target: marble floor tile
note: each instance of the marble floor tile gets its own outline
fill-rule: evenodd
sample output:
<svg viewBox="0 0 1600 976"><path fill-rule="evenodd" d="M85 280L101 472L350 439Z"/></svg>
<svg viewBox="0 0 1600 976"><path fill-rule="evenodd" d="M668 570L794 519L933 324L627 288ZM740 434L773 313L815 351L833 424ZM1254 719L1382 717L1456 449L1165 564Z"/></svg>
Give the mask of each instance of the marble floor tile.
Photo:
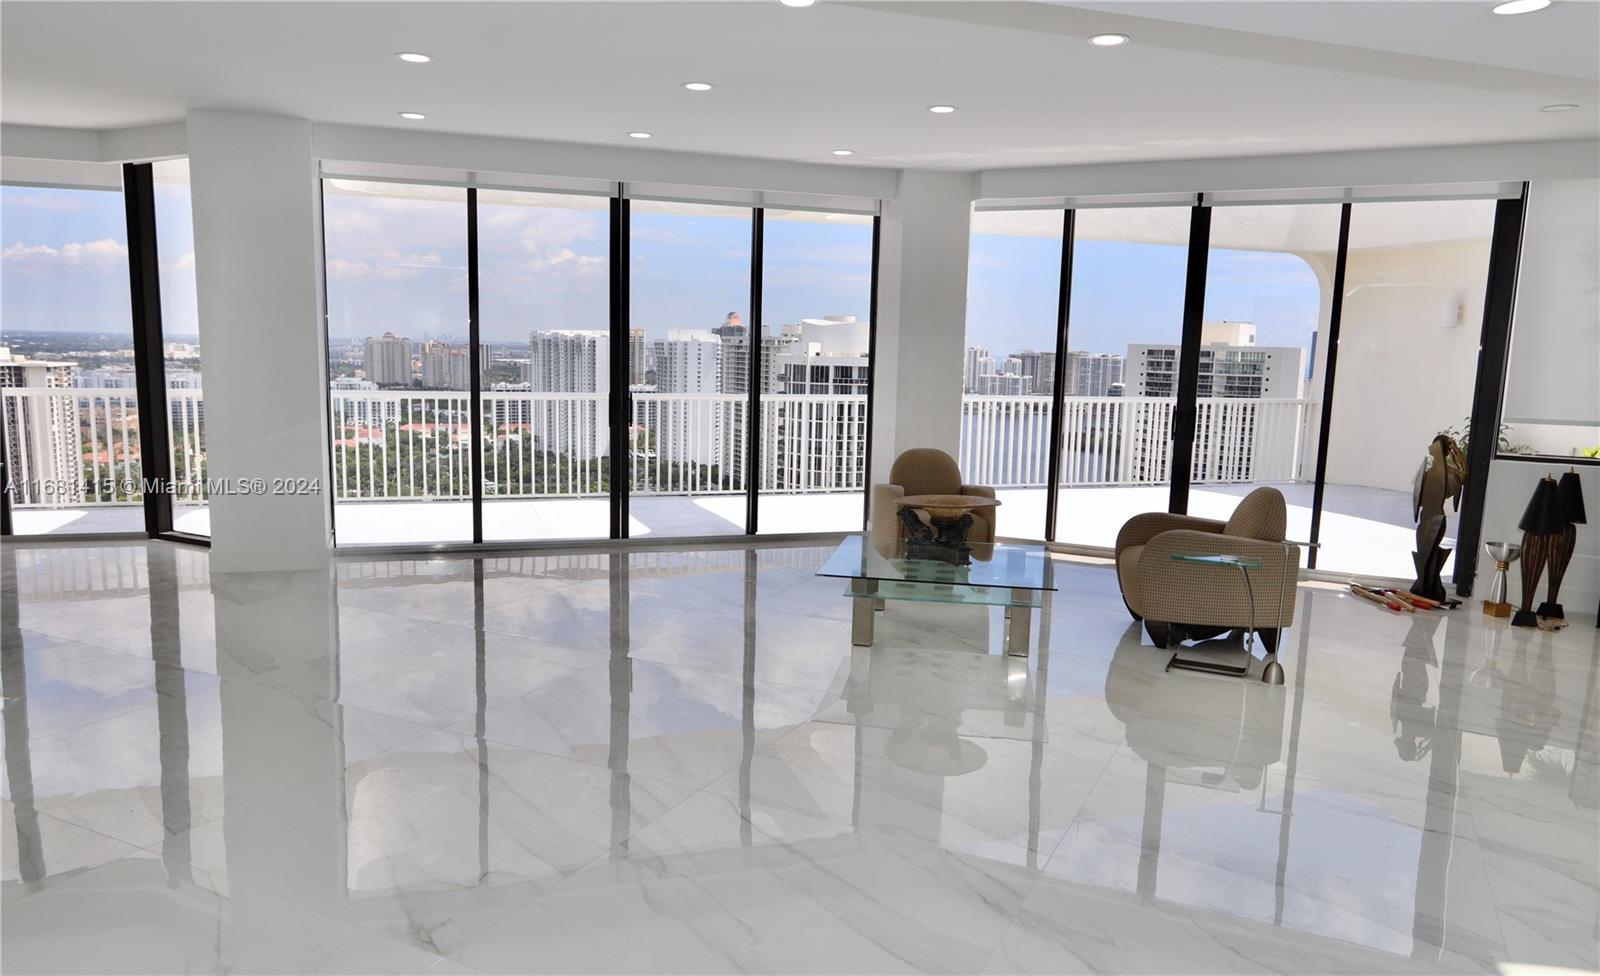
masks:
<svg viewBox="0 0 1600 976"><path fill-rule="evenodd" d="M1517 631L1473 611L1393 615L1327 585L1302 585L1280 653L1285 685L1173 671L1123 607L1109 566L1064 558L1028 658L1005 656L998 608L892 603L877 618L874 646L855 649L840 581L816 577L829 545L339 560L325 570L210 575L204 551L143 543L8 546L0 552L0 679L4 692L0 929L7 972L800 973L955 972L1457 973L1600 969L1600 636L1589 617L1556 634Z"/></svg>

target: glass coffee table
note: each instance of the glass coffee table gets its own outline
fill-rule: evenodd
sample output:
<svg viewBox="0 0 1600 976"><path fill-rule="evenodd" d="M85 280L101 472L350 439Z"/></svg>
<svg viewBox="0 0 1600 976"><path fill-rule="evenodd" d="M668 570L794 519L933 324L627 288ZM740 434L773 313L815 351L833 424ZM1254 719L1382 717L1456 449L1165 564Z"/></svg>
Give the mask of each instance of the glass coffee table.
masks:
<svg viewBox="0 0 1600 976"><path fill-rule="evenodd" d="M846 537L816 575L849 580L845 595L853 599L852 645L871 646L874 633L874 610L880 601L895 600L1007 607L1006 654L1026 657L1029 652L1032 610L1047 608L1047 594L1055 590L1051 558L1043 545L1016 543L970 543L970 561L960 565L935 559L908 557L905 540L874 540L858 534Z"/></svg>

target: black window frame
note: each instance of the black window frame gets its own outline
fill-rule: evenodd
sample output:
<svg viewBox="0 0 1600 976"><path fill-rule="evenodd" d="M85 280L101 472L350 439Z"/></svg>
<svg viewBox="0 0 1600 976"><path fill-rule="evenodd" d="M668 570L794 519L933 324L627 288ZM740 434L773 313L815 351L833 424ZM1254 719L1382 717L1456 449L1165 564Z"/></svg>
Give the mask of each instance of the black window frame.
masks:
<svg viewBox="0 0 1600 976"><path fill-rule="evenodd" d="M334 484L329 484L328 503L334 549L349 552L376 551L568 548L579 544L628 539L631 460L629 428L633 415L629 357L632 199L618 183L608 197L608 347L609 361L607 493L609 515L606 539L564 538L487 541L483 539L483 486L479 297L477 186L467 185L468 307L473 443L471 465L473 535L471 541L418 545L399 543L360 543L341 546L338 541ZM760 380L766 367L761 316L765 233L764 206L751 205L751 225L749 354L746 358L747 427L745 441L745 537L759 534L760 465L759 424L762 392ZM871 214L871 279L869 287L868 359L866 370L866 428L864 433L861 531L869 524L871 499L870 478L875 412L877 326L881 215ZM318 222L323 234L322 261L327 261L323 202L325 181L339 177L324 175L318 179ZM835 534L823 530L770 535L771 539ZM331 374L326 333L324 337L323 383ZM327 315L326 276L323 272L323 315ZM716 536L682 536L683 541L721 538ZM331 471L333 454L330 435L326 432Z"/></svg>
<svg viewBox="0 0 1600 976"><path fill-rule="evenodd" d="M1520 197L1498 199L1492 232L1490 265L1485 280L1486 299L1478 366L1474 381L1471 421L1473 429L1498 429L1505 389L1528 187L1524 182ZM1167 511L1176 514L1187 514L1199 390L1200 344L1210 242L1210 220L1214 203L1201 193L1192 206L1186 270L1182 339L1179 348ZM1096 549L1057 538L1060 480L1061 421L1064 398L1064 369L1069 337L1077 207L1064 205L1061 274L1058 286L1055 383L1052 392L1051 431L1047 468L1045 541L1051 545ZM1352 205L1347 198L1342 204L1333 279L1314 479L1307 569L1316 570L1326 486L1327 464ZM1471 451L1458 526L1452 583L1459 597L1470 596L1476 569L1489 467L1493 459L1600 465L1600 459L1500 454L1495 437L1491 449ZM1294 206L1295 200L1261 204Z"/></svg>
<svg viewBox="0 0 1600 976"><path fill-rule="evenodd" d="M143 538L176 542L210 548L210 537L173 529L173 492L162 313L160 287L159 242L154 195L153 163L122 164L122 193L128 250L127 261L136 404L139 427L139 465L144 528L140 532L15 534L11 502L8 435L0 421L0 538L23 540L78 540Z"/></svg>

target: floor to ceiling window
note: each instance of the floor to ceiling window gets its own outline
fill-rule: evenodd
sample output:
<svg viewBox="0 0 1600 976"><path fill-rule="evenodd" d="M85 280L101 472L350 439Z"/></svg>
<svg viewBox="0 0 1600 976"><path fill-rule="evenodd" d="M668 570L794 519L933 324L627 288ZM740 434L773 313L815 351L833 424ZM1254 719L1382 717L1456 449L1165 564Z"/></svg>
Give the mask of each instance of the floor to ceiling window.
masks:
<svg viewBox="0 0 1600 976"><path fill-rule="evenodd" d="M861 530L866 484L874 221L870 215L763 210L761 409L755 432L759 446L759 530L762 534Z"/></svg>
<svg viewBox="0 0 1600 976"><path fill-rule="evenodd" d="M962 379L960 462L965 483L993 486L1002 507L996 512L998 535L1028 538L1044 538L1053 392L1056 372L1063 221L1062 210L978 210L973 213L968 278L968 308Z"/></svg>
<svg viewBox="0 0 1600 976"><path fill-rule="evenodd" d="M1111 546L1121 525L1135 513L1167 510L1179 355L1181 350L1191 208L1184 205L1079 210L1075 211L1071 290L1062 411L1056 541L1081 545Z"/></svg>
<svg viewBox="0 0 1600 976"><path fill-rule="evenodd" d="M1242 495L1267 484L1284 493L1288 507L1288 538L1310 540L1322 379L1319 337L1327 336L1341 212L1339 203L1265 206L1219 206L1212 209L1200 357L1196 427L1188 510L1193 515L1226 520Z"/></svg>
<svg viewBox="0 0 1600 976"><path fill-rule="evenodd" d="M642 382L630 384L629 537L726 535L746 532L751 327L749 310L753 210L741 207L634 200L630 202L629 331L629 376Z"/></svg>
<svg viewBox="0 0 1600 976"><path fill-rule="evenodd" d="M455 187L325 179L323 190L329 356L332 482L335 537L341 544L472 542L473 536L471 402L465 189Z"/></svg>
<svg viewBox="0 0 1600 976"><path fill-rule="evenodd" d="M126 212L120 185L113 178L96 188L7 185L0 188L0 221L6 234L0 260L0 382L12 530L17 535L143 531L139 424L133 346Z"/></svg>
<svg viewBox="0 0 1600 976"><path fill-rule="evenodd" d="M605 538L609 533L609 400L610 394L609 199L602 197L479 189L477 205L484 492L483 540Z"/></svg>
<svg viewBox="0 0 1600 976"><path fill-rule="evenodd" d="M206 488L207 478L202 356L196 298L195 260L188 159L175 159L152 163L154 215L159 241L159 273L162 319L162 357L172 483L173 527L177 532L210 536L209 510Z"/></svg>
<svg viewBox="0 0 1600 976"><path fill-rule="evenodd" d="M1411 497L1413 478L1435 434L1450 431L1460 440L1479 437L1466 423L1472 408L1484 310L1485 287L1496 209L1494 199L1356 203L1352 208L1328 446L1327 469L1317 568L1396 577L1414 577L1415 522ZM1445 546L1453 549L1457 520L1451 512Z"/></svg>

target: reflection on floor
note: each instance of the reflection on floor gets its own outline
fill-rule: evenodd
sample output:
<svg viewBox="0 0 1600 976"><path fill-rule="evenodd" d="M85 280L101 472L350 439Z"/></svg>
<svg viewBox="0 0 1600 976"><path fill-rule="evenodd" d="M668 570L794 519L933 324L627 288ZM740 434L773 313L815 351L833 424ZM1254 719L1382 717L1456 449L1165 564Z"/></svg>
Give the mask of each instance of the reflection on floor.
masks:
<svg viewBox="0 0 1600 976"><path fill-rule="evenodd" d="M1001 656L999 609L891 603L871 650L851 649L842 587L812 575L827 551L818 547L339 563L331 572L208 576L205 553L158 544L4 549L4 943L6 972L881 972L1516 971L1506 964L1596 967L1599 642L1592 617L1557 635L1511 630L1472 611L1402 618L1328 588L1306 587L1285 647L1286 686L1174 672L1126 619L1107 568L1069 562L1030 661Z"/></svg>
<svg viewBox="0 0 1600 976"><path fill-rule="evenodd" d="M1332 571L1379 577L1411 577L1415 529L1409 492L1330 483L1325 494L1319 566ZM473 530L470 501L367 500L339 502L335 508L335 534L340 546L385 545L470 541ZM609 502L605 497L534 499L487 499L484 506L484 539L488 542L604 538L609 534ZM1113 547L1118 527L1136 513L1167 510L1170 491L1163 486L1075 486L1062 489L1058 514L1057 540L1076 545ZM746 500L742 493L695 496L634 496L629 503L630 538L742 535L745 530ZM759 529L765 535L860 531L864 502L860 492L762 493ZM18 535L141 532L143 513L138 506L105 506L76 509L24 509L13 513ZM1021 538L1043 538L1047 491L1036 488L1001 488L1000 534ZM1241 498L1257 485L1197 485L1190 492L1189 514L1225 520ZM1273 483L1287 497L1289 538L1309 540L1313 491L1310 483ZM179 507L175 514L176 530L209 536L209 514L206 508ZM1447 544L1454 544L1454 521L1450 523Z"/></svg>

